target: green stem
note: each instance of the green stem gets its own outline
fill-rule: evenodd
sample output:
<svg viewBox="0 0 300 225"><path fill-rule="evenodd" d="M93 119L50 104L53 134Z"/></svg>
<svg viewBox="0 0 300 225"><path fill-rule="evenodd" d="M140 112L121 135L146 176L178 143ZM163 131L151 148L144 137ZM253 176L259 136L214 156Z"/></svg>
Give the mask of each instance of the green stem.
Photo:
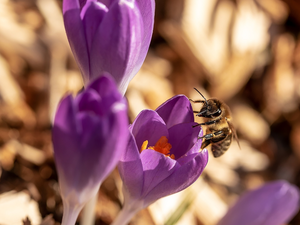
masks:
<svg viewBox="0 0 300 225"><path fill-rule="evenodd" d="M83 207L74 206L76 207L71 207L67 204L64 204L64 208L62 221L61 225L75 225L75 223L80 212L82 208Z"/></svg>
<svg viewBox="0 0 300 225"><path fill-rule="evenodd" d="M95 223L95 208L98 198L98 194L95 195L84 207L82 213L81 219L80 221L80 225L94 225Z"/></svg>
<svg viewBox="0 0 300 225"><path fill-rule="evenodd" d="M128 224L128 223L132 218L132 217L141 209L128 206L125 204L121 211L120 211L118 215L111 225L124 225Z"/></svg>

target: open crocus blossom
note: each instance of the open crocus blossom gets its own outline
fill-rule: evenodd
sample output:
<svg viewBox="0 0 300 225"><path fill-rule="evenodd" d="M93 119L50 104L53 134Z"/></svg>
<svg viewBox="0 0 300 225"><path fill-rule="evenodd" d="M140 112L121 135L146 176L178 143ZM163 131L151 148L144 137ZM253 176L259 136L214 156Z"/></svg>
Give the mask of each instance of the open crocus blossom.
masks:
<svg viewBox="0 0 300 225"><path fill-rule="evenodd" d="M237 202L234 206L230 208L226 215L225 215L217 225L281 225L286 223L298 212L299 208L299 191L296 186L292 185L285 181L274 181L276 182L271 182L255 190L249 192L243 195Z"/></svg>
<svg viewBox="0 0 300 225"><path fill-rule="evenodd" d="M188 99L182 95L178 95L167 101L155 110L145 110L140 113L130 127L130 136L128 145L126 150L118 165L119 172L123 181L124 206L114 224L125 224L139 210L146 207L158 199L178 192L188 187L199 177L206 165L208 160L208 153L206 148L199 153L202 141L198 137L202 135L200 126L192 127L195 125L192 107Z"/></svg>
<svg viewBox="0 0 300 225"><path fill-rule="evenodd" d="M70 95L65 96L60 103L55 117L52 134L55 160L58 173L60 188L64 206L63 225L75 224L76 219L80 211L86 202L90 200L97 192L101 183L115 167L124 151L128 140L128 130L127 107L125 100L119 92L112 78L104 74L89 85L89 86L74 98Z"/></svg>
<svg viewBox="0 0 300 225"><path fill-rule="evenodd" d="M155 2L154 0L63 0L63 10L65 27L69 42L74 55L83 75L84 83L86 84L93 80L103 72L108 72L114 77L121 93L124 94L127 88L129 82L139 70L146 56L150 43L153 30Z"/></svg>

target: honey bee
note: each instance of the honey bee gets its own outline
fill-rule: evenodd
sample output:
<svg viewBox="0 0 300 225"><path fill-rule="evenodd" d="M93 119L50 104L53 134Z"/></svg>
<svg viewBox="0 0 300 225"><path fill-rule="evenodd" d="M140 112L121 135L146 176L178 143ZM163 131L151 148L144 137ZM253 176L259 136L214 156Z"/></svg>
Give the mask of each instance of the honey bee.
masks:
<svg viewBox="0 0 300 225"><path fill-rule="evenodd" d="M206 125L205 135L197 139L205 139L201 146L201 150L211 144L211 149L214 157L219 157L227 151L231 144L233 137L237 140L239 147L240 147L235 129L231 121L232 120L231 113L229 107L225 103L218 99L213 98L208 100L195 88L194 88L203 98L205 100L198 100L194 101L190 99L191 102L196 103L202 103L204 104L200 110L201 111L194 111L198 117L202 117L206 118L206 122L197 124L194 127L202 125Z"/></svg>

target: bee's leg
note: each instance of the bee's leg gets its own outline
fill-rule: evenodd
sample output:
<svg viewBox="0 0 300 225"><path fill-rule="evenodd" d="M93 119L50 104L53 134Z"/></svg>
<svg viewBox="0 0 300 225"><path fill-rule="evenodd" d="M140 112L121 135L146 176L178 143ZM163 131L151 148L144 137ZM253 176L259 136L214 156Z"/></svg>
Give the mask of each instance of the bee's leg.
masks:
<svg viewBox="0 0 300 225"><path fill-rule="evenodd" d="M202 124L197 124L191 127L193 127L194 128L201 125Z"/></svg>
<svg viewBox="0 0 300 225"><path fill-rule="evenodd" d="M212 143L212 141L210 140L206 140L202 143L201 148L202 149L203 149L208 146L208 145Z"/></svg>
<svg viewBox="0 0 300 225"><path fill-rule="evenodd" d="M223 140L228 136L228 132L229 132L228 128L224 128L221 130L217 131L213 133L210 133L198 138L198 139L202 139L205 138L205 141L202 143L201 148L202 149L206 147L207 146L212 143L216 143Z"/></svg>
<svg viewBox="0 0 300 225"><path fill-rule="evenodd" d="M212 120L207 122L206 122L195 125L192 127L196 127L202 125L209 125L217 123L219 120Z"/></svg>
<svg viewBox="0 0 300 225"><path fill-rule="evenodd" d="M203 100L194 100L190 99L188 100L194 103L205 103L205 101ZM199 114L201 112L199 111L193 111L193 113L195 113Z"/></svg>
<svg viewBox="0 0 300 225"><path fill-rule="evenodd" d="M218 135L222 134L223 133L221 129L220 131L219 131L212 133L207 134L201 137L198 137L198 139L201 139L205 138L206 140L210 140Z"/></svg>
<svg viewBox="0 0 300 225"><path fill-rule="evenodd" d="M219 135L221 134L218 135L208 139L204 139L206 140L202 143L201 148L202 149L209 145L209 144L216 143L220 141L221 141L227 137L227 135L223 134Z"/></svg>
<svg viewBox="0 0 300 225"><path fill-rule="evenodd" d="M226 138L226 134L224 137L224 135L220 136L221 133L218 133L222 131L219 131L217 132L212 134L203 135L205 136L199 138L197 139L204 138L205 138L205 141L202 143L201 148L202 149L203 149L209 145L210 144L215 143L221 141ZM219 134L216 134L217 133Z"/></svg>

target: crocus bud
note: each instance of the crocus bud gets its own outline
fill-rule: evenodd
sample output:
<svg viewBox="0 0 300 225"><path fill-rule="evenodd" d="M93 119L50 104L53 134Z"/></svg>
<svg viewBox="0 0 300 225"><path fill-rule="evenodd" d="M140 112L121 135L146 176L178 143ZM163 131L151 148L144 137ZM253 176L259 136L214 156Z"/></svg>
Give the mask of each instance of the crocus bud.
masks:
<svg viewBox="0 0 300 225"><path fill-rule="evenodd" d="M139 210L146 207L158 199L178 192L188 187L200 176L208 161L208 153L206 149L200 151L202 140L197 138L202 135L200 126L192 127L195 125L192 107L188 99L183 94L172 98L162 105L155 111L149 110L145 110L140 113L130 127L130 139L126 150L118 165L119 172L123 181L123 190L125 198L124 207L125 213L122 211L114 224L126 224L119 220L126 220L124 215L130 215Z"/></svg>
<svg viewBox="0 0 300 225"><path fill-rule="evenodd" d="M114 78L121 93L124 94L127 88L129 81L133 78L140 68L146 56L149 46L153 30L155 1L153 0L63 0L63 10L65 27L70 45L76 60L82 72L84 82L86 85L104 72L110 73Z"/></svg>
<svg viewBox="0 0 300 225"><path fill-rule="evenodd" d="M79 213L85 203L95 196L102 182L115 167L126 147L128 138L128 130L127 107L125 100L118 91L113 79L106 75L102 75L92 83L84 90L74 98L70 94L63 98L58 107L54 122L52 134L55 160L58 173L60 188L64 206L63 224L74 224Z"/></svg>
<svg viewBox="0 0 300 225"><path fill-rule="evenodd" d="M231 207L227 213L221 220L218 224L219 225L280 225L288 223L293 216L298 212L299 208L299 190L296 186L292 185L285 181L274 181L276 182L271 182L255 190L249 192L245 194Z"/></svg>

